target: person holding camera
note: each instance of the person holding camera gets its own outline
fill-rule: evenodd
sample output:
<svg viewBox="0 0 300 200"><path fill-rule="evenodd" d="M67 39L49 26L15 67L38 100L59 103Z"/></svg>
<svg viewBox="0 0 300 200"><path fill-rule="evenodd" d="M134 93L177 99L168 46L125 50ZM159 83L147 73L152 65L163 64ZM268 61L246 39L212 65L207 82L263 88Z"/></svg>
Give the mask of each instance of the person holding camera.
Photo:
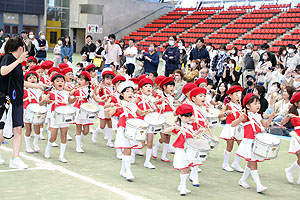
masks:
<svg viewBox="0 0 300 200"><path fill-rule="evenodd" d="M103 43L105 47L106 59L105 63L105 67L108 68L110 65L110 63L115 63L115 62L119 63L120 57L122 55L122 51L119 45L115 43L116 37L114 34L111 34L107 36L109 37L105 37Z"/></svg>
<svg viewBox="0 0 300 200"><path fill-rule="evenodd" d="M215 85L218 85L220 79L222 78L223 74L223 73L227 67L227 62L230 58L229 55L226 54L226 45L221 45L218 51L218 54L213 58L212 65L212 71L213 71L216 73L215 77L216 81Z"/></svg>
<svg viewBox="0 0 300 200"><path fill-rule="evenodd" d="M151 72L157 72L159 63L159 54L155 51L156 45L154 43L150 43L152 44L149 44L148 53L145 53L144 49L143 51L142 49L141 54L138 58L139 61L144 61L144 64L145 74L150 75Z"/></svg>
<svg viewBox="0 0 300 200"><path fill-rule="evenodd" d="M265 77L267 74L268 73L272 73L270 72L274 71L274 67L272 65L271 60L271 56L270 52L267 52L267 51L263 53L262 58L256 66L255 71L256 71L257 79L257 83L260 85L264 85L266 88L266 83Z"/></svg>
<svg viewBox="0 0 300 200"><path fill-rule="evenodd" d="M87 56L87 62L91 63L89 62L91 62L91 57L93 60L93 56L91 56L91 53L94 53L96 49L96 45L92 42L93 39L91 35L87 35L89 36L86 36L86 43L83 47L80 52L81 55L86 54Z"/></svg>
<svg viewBox="0 0 300 200"><path fill-rule="evenodd" d="M255 65L256 67L258 63L260 58L258 53L256 52L254 52L254 46L252 43L248 43L246 46L245 51L246 49L245 54L242 60L244 68L243 71L243 86L246 87L247 85L247 81L248 81L247 77L248 75L255 76Z"/></svg>
<svg viewBox="0 0 300 200"><path fill-rule="evenodd" d="M236 61L233 59L229 59L227 63L227 67L225 69L223 73L222 82L224 82L224 83L232 85L234 83L239 81L239 72L238 72L234 69L236 69Z"/></svg>

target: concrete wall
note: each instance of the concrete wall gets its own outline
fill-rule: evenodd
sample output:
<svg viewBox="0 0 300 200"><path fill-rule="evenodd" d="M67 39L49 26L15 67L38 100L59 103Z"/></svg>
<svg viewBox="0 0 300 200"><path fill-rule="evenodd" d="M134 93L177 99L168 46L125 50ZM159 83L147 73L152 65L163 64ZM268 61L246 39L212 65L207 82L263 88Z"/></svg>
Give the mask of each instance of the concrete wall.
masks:
<svg viewBox="0 0 300 200"><path fill-rule="evenodd" d="M131 24L136 21L153 12L163 7L163 8L154 14L122 31L117 34L117 39L122 37L152 21L156 19L170 11L174 9L173 5L164 3L164 4L149 2L145 2L134 0L72 0L70 6L70 35L73 35L71 31L75 28L82 28L86 29L86 36L87 34L87 28L88 24L97 24L103 29L103 33L91 34L95 39L102 38L110 33L114 33ZM80 14L80 4L103 5L103 13L98 15L94 14ZM79 39L77 36L77 42Z"/></svg>

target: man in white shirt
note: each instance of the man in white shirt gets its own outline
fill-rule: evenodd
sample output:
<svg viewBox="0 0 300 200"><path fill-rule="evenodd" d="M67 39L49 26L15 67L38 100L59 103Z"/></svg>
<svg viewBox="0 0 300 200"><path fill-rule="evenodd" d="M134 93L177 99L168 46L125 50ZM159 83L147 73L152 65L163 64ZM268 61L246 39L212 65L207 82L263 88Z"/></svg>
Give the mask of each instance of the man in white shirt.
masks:
<svg viewBox="0 0 300 200"><path fill-rule="evenodd" d="M137 53L137 48L133 45L135 45L135 41L132 37L129 41L129 47L125 50L124 54L126 58L126 63L125 63L128 69L127 72L128 75L132 77L135 70L135 66Z"/></svg>
<svg viewBox="0 0 300 200"><path fill-rule="evenodd" d="M108 68L110 64L111 63L115 63L115 62L119 63L119 59L121 54L122 56L122 51L119 45L117 44L115 44L116 36L114 34L110 34L108 37L107 44L105 47L106 57L105 55L106 60L105 63L105 67ZM104 46L106 42L104 39Z"/></svg>

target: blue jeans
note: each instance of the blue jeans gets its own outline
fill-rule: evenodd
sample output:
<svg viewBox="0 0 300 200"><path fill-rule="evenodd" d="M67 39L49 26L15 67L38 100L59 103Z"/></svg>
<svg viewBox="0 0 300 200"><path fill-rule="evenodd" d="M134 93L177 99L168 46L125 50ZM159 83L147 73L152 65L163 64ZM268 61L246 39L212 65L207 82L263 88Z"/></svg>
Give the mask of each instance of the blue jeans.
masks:
<svg viewBox="0 0 300 200"><path fill-rule="evenodd" d="M110 64L105 64L105 68L109 68L110 66Z"/></svg>
<svg viewBox="0 0 300 200"><path fill-rule="evenodd" d="M283 118L283 116L278 116L276 117L271 121L276 122L281 122ZM265 112L266 114L270 114L274 111L273 110L272 108L268 108ZM267 120L266 118L265 120Z"/></svg>
<svg viewBox="0 0 300 200"><path fill-rule="evenodd" d="M40 60L46 61L46 58L44 57L37 57L35 58L39 61Z"/></svg>

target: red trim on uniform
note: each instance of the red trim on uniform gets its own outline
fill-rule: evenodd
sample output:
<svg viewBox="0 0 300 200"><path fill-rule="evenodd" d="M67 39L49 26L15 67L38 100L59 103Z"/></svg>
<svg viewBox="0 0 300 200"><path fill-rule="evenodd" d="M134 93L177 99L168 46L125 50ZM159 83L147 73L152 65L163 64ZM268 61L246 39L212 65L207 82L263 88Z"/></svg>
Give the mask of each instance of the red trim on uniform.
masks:
<svg viewBox="0 0 300 200"><path fill-rule="evenodd" d="M82 126L89 125L94 125L94 123L83 124L79 124L75 123L73 124L80 125L84 125Z"/></svg>
<svg viewBox="0 0 300 200"><path fill-rule="evenodd" d="M98 117L97 116L98 119L103 120L111 120L111 118L103 118L105 119Z"/></svg>
<svg viewBox="0 0 300 200"><path fill-rule="evenodd" d="M300 152L300 148L298 151L294 152L287 152L293 154L298 154Z"/></svg>
<svg viewBox="0 0 300 200"><path fill-rule="evenodd" d="M239 156L240 156L240 157L245 159L245 160L249 162L249 161L252 162L264 162L266 160L271 160L269 159L264 159L263 161L255 160L257 161L252 161L251 158L246 158L242 156L237 153L235 154Z"/></svg>

